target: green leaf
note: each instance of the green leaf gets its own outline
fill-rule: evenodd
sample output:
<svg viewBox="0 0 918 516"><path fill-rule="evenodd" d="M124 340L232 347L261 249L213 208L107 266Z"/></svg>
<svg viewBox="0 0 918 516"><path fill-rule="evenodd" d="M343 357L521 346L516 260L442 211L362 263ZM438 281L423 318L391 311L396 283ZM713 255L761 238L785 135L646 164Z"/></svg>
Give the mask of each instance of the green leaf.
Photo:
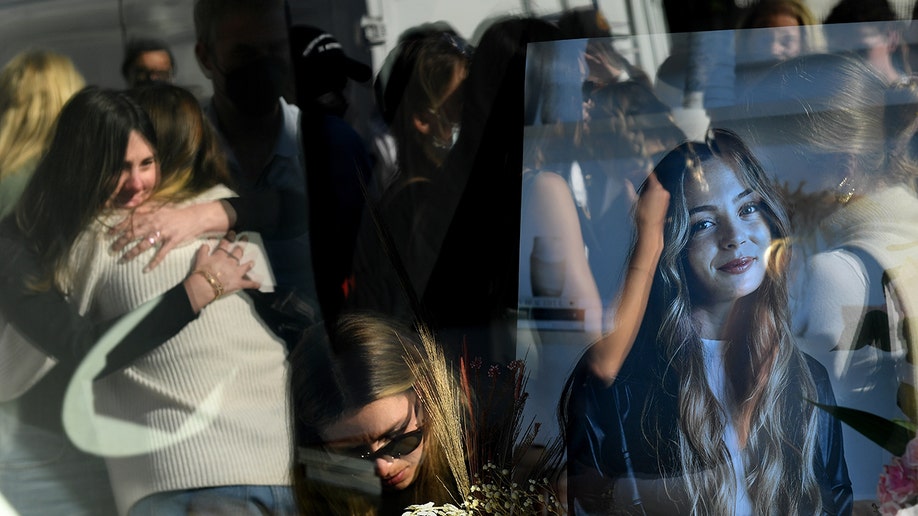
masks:
<svg viewBox="0 0 918 516"><path fill-rule="evenodd" d="M877 415L856 409L822 404L808 400L816 406L835 417L872 441L876 443L896 456L900 456L904 454L907 444L915 435L915 431L908 422L888 420Z"/></svg>

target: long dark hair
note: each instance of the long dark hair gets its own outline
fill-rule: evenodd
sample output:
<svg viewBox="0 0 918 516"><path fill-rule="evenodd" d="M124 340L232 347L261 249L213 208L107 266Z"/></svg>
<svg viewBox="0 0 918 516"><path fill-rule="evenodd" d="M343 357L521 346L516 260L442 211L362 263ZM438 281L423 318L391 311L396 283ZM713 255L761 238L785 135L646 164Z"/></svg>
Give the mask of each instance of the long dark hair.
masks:
<svg viewBox="0 0 918 516"><path fill-rule="evenodd" d="M151 122L144 111L124 93L91 86L80 91L65 104L60 114L51 143L15 209L16 223L32 244L43 272L41 277L29 279L34 289L47 290L54 283L62 287L59 279L65 268L69 253L77 237L104 208L106 202L114 192L121 173L130 133L135 130L155 148L156 138Z"/></svg>

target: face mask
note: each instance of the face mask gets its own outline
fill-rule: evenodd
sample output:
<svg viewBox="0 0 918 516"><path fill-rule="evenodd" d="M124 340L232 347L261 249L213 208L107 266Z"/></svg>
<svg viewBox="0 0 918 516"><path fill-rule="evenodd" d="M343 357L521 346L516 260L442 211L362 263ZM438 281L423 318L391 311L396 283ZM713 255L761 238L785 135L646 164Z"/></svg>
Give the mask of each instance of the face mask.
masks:
<svg viewBox="0 0 918 516"><path fill-rule="evenodd" d="M347 100L340 92L326 92L316 98L316 103L328 112L342 118L350 105Z"/></svg>
<svg viewBox="0 0 918 516"><path fill-rule="evenodd" d="M286 66L279 58L263 57L239 67L225 74L226 93L233 104L243 114L254 117L264 116L271 112L277 104L286 75Z"/></svg>
<svg viewBox="0 0 918 516"><path fill-rule="evenodd" d="M436 137L432 137L432 144L434 148L445 153L449 152L455 144L458 139L460 130L460 125L454 122L451 126L451 138L448 140L444 140Z"/></svg>

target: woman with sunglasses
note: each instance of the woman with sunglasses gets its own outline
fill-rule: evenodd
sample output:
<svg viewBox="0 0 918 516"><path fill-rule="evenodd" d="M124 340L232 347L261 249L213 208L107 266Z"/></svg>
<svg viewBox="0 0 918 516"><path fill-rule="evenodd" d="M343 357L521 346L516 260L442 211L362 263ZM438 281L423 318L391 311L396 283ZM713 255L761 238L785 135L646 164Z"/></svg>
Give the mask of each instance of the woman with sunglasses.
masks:
<svg viewBox="0 0 918 516"><path fill-rule="evenodd" d="M415 391L419 383L417 366L424 360L415 332L375 315L352 313L341 317L329 333L321 323L307 333L291 355L291 398L297 453L293 474L294 488L300 510L306 514L401 514L408 505L431 502L452 503L459 498L443 449L431 428L440 422L428 420L425 400Z"/></svg>
<svg viewBox="0 0 918 516"><path fill-rule="evenodd" d="M614 329L590 349L567 384L565 397L570 509L575 514L639 513L658 514L837 514L850 512L851 489L843 454L840 423L809 402L835 403L825 369L797 349L789 332L785 270L787 219L775 190L748 148L731 132L711 130L705 142L684 143L664 157L643 187L636 211L637 234L618 307Z"/></svg>

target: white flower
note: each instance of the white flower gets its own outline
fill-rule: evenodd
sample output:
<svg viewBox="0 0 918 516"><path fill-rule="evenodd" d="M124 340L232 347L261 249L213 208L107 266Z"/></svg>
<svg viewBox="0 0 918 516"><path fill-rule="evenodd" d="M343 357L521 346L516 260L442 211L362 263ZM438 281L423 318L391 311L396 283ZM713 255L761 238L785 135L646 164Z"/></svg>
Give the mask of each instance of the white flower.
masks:
<svg viewBox="0 0 918 516"><path fill-rule="evenodd" d="M468 512L451 504L447 504L440 506L434 506L433 502L429 502L422 505L414 505L408 506L401 516L471 516Z"/></svg>

